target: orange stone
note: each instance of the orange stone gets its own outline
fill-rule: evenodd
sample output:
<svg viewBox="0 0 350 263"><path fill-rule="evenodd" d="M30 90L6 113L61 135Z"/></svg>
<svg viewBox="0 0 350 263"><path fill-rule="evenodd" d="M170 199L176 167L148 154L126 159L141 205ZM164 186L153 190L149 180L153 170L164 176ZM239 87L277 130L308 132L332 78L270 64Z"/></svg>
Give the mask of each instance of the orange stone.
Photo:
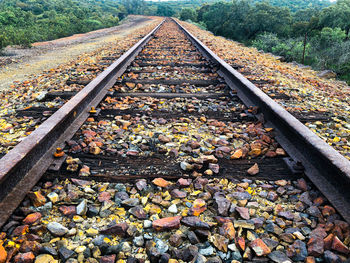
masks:
<svg viewBox="0 0 350 263"><path fill-rule="evenodd" d="M336 236L333 238L332 249L344 254L348 255L350 252L349 248L344 245L340 239Z"/></svg>
<svg viewBox="0 0 350 263"><path fill-rule="evenodd" d="M14 262L27 263L29 263L34 262L35 256L32 252L29 252L25 253L21 253L17 254L14 260Z"/></svg>
<svg viewBox="0 0 350 263"><path fill-rule="evenodd" d="M235 239L235 235L236 233L232 222L230 222L232 221L226 222L222 225L221 229L223 230L221 231L223 236L224 236L230 240L231 240Z"/></svg>
<svg viewBox="0 0 350 263"><path fill-rule="evenodd" d="M169 182L162 178L156 178L151 182L154 184L160 187L163 187L164 188L170 185L170 182Z"/></svg>
<svg viewBox="0 0 350 263"><path fill-rule="evenodd" d="M259 238L257 239L256 239L250 243L250 247L253 249L257 256L263 256L268 254L272 252L271 251L269 247Z"/></svg>
<svg viewBox="0 0 350 263"><path fill-rule="evenodd" d="M237 240L238 247L243 251L245 251L245 241L243 237L237 237L236 241Z"/></svg>
<svg viewBox="0 0 350 263"><path fill-rule="evenodd" d="M334 208L330 206L327 205L326 204L322 210L323 217L324 216L329 216L335 214L336 212Z"/></svg>
<svg viewBox="0 0 350 263"><path fill-rule="evenodd" d="M257 175L259 172L259 168L257 163L254 164L254 165L247 170L247 173L252 176Z"/></svg>
<svg viewBox="0 0 350 263"><path fill-rule="evenodd" d="M74 206L62 206L58 208L60 209L59 210L63 215L68 216L72 216L76 214L76 207Z"/></svg>
<svg viewBox="0 0 350 263"><path fill-rule="evenodd" d="M164 231L172 229L178 229L180 226L180 221L182 217L180 216L177 216L173 217L168 217L160 219L153 221L152 226L155 230L160 231Z"/></svg>
<svg viewBox="0 0 350 263"><path fill-rule="evenodd" d="M30 192L29 191L28 196L31 200L34 206L37 207L43 206L46 202L46 198L38 191L34 192Z"/></svg>
<svg viewBox="0 0 350 263"><path fill-rule="evenodd" d="M39 220L41 219L41 214L39 212L35 212L37 213L33 213L28 215L27 216L23 221L23 223L28 225L33 224Z"/></svg>
<svg viewBox="0 0 350 263"><path fill-rule="evenodd" d="M315 258L313 256L309 256L307 257L305 262L308 263L315 263Z"/></svg>
<svg viewBox="0 0 350 263"><path fill-rule="evenodd" d="M333 234L329 234L325 239L324 237L324 246L326 250L330 250L332 246L334 236Z"/></svg>
<svg viewBox="0 0 350 263"><path fill-rule="evenodd" d="M206 204L206 202L204 200L200 199L196 199L193 204L193 207L191 209L192 213L194 216L198 216L207 209Z"/></svg>
<svg viewBox="0 0 350 263"><path fill-rule="evenodd" d="M7 258L7 253L6 251L2 245L0 245L0 263L5 263Z"/></svg>
<svg viewBox="0 0 350 263"><path fill-rule="evenodd" d="M242 149L238 149L238 151L237 149L231 157L231 159L238 159L242 157L243 156L243 152Z"/></svg>
<svg viewBox="0 0 350 263"><path fill-rule="evenodd" d="M12 233L13 236L22 236L26 234L28 231L29 233L29 226L27 225L24 225L16 227Z"/></svg>

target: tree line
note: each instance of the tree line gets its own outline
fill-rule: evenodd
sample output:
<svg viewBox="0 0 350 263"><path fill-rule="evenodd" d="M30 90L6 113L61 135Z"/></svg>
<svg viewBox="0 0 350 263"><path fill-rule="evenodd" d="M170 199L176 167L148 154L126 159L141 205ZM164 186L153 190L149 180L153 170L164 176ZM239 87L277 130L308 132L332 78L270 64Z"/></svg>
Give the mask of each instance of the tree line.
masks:
<svg viewBox="0 0 350 263"><path fill-rule="evenodd" d="M297 0L286 1L274 0L270 2L263 2L251 0L234 0L230 2L218 2L211 4L205 4L198 8L183 8L179 15L180 19L193 21L217 35L223 36L243 43L249 46L253 46L260 50L281 56L287 61L294 61L308 65L320 70L330 69L336 72L340 78L350 83L350 0L339 0L333 4L327 1L313 0L309 1Z"/></svg>
<svg viewBox="0 0 350 263"><path fill-rule="evenodd" d="M50 40L72 35L78 33L83 33L101 28L110 27L118 24L119 20L123 18L127 15L127 11L121 3L111 0L82 0L78 1L72 0L2 0L0 3L0 50L8 45L19 45L28 46L33 42Z"/></svg>

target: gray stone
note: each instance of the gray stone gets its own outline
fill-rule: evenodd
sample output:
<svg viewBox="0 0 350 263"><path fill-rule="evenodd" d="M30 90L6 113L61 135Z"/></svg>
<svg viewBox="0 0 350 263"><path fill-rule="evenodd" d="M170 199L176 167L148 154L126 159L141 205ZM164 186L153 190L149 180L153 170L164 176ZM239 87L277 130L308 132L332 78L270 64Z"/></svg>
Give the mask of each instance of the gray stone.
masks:
<svg viewBox="0 0 350 263"><path fill-rule="evenodd" d="M276 251L271 252L268 256L271 260L277 263L288 263L292 262L290 258L288 258L286 254L283 252L278 250Z"/></svg>
<svg viewBox="0 0 350 263"><path fill-rule="evenodd" d="M129 207L133 207L139 205L140 202L139 199L135 198L129 198L124 200L120 203L123 205Z"/></svg>
<svg viewBox="0 0 350 263"><path fill-rule="evenodd" d="M152 226L152 221L148 220L144 220L143 225L144 228L151 228Z"/></svg>
<svg viewBox="0 0 350 263"><path fill-rule="evenodd" d="M85 215L87 211L87 200L85 199L76 207L76 211L78 215Z"/></svg>
<svg viewBox="0 0 350 263"><path fill-rule="evenodd" d="M60 223L55 222L51 222L47 225L47 229L54 235L57 236L61 236L65 235L68 231L68 229L60 224Z"/></svg>
<svg viewBox="0 0 350 263"><path fill-rule="evenodd" d="M161 240L160 239L156 239L156 247L158 251L162 254L167 252L169 248L169 246Z"/></svg>
<svg viewBox="0 0 350 263"><path fill-rule="evenodd" d="M58 251L60 259L64 262L65 262L70 258L74 256L75 256L75 252L66 248L67 247L62 246Z"/></svg>
<svg viewBox="0 0 350 263"><path fill-rule="evenodd" d="M172 204L168 209L169 212L172 213L176 214L178 212L176 204Z"/></svg>
<svg viewBox="0 0 350 263"><path fill-rule="evenodd" d="M142 247L144 244L144 240L143 236L138 236L134 238L133 242L135 246Z"/></svg>
<svg viewBox="0 0 350 263"><path fill-rule="evenodd" d="M214 254L214 248L211 246L209 246L205 248L200 248L199 251L200 254L204 256L209 256Z"/></svg>

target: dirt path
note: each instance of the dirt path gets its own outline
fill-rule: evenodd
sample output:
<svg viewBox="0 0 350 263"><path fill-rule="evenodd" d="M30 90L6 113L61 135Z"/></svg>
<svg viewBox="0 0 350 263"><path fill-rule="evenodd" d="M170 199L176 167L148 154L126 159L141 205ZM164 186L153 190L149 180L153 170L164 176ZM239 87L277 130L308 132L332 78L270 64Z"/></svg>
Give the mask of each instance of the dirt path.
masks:
<svg viewBox="0 0 350 263"><path fill-rule="evenodd" d="M58 39L51 41L34 43L32 48L26 49L20 49L12 47L6 49L6 52L12 56L0 57L0 64L6 60L10 60L9 64L0 67L0 90L8 88L13 81L22 81L26 79L31 75L40 73L45 70L55 67L63 63L66 63L86 52L90 52L101 47L122 38L135 30L148 24L152 21L149 17L137 16L130 16L123 21L121 25L115 27L94 31L84 34L79 34L64 38Z"/></svg>

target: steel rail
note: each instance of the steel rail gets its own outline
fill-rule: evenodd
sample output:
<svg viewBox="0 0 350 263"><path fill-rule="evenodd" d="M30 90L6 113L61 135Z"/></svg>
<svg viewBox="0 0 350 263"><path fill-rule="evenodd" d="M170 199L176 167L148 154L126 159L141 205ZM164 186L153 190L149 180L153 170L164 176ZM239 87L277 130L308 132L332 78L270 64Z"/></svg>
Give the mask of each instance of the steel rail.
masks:
<svg viewBox="0 0 350 263"><path fill-rule="evenodd" d="M173 19L188 37L191 41L207 59L216 64L219 68L218 72L225 80L231 89L236 90L239 98L248 106L258 106L261 113L261 117L265 120L265 126L274 128L276 131L276 139L293 159L302 163L306 175L333 205L349 224L350 222L350 162L336 150L330 146L293 116L241 74L235 70L206 46L186 29L177 21Z"/></svg>
<svg viewBox="0 0 350 263"><path fill-rule="evenodd" d="M84 88L65 104L31 134L27 137L0 160L0 227L5 223L8 218L32 188L40 179L43 174L49 167L54 160L53 153L57 147L63 146L66 141L73 136L89 115L89 110L93 107L97 106L107 93L109 88L113 86L117 78L123 74L127 67L134 59L153 36L165 20L160 23L153 30L138 42Z"/></svg>

